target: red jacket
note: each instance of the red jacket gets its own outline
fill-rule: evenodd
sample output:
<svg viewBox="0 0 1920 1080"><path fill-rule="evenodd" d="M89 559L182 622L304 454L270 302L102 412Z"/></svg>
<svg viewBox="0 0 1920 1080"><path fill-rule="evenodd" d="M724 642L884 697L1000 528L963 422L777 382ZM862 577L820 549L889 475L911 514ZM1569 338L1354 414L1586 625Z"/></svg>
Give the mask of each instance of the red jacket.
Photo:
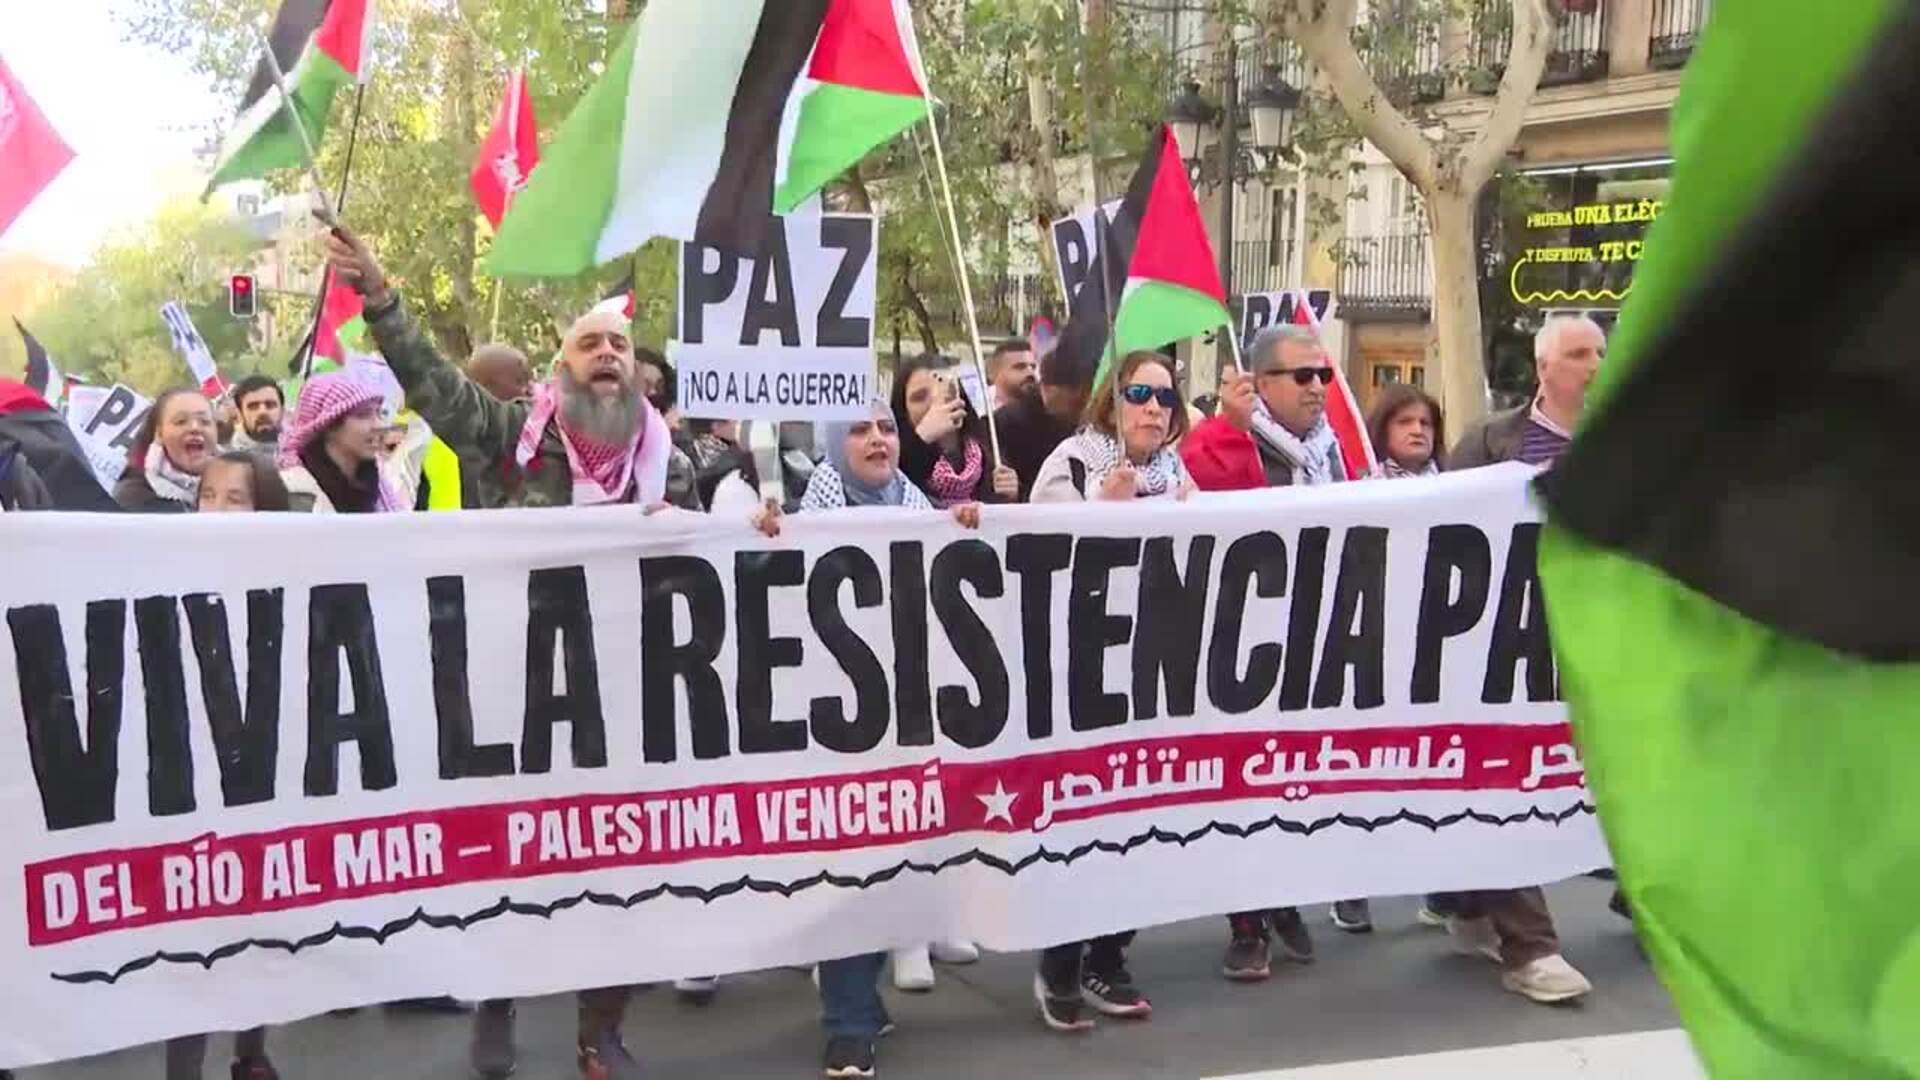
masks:
<svg viewBox="0 0 1920 1080"><path fill-rule="evenodd" d="M1179 445L1179 455L1195 484L1201 491L1232 491L1265 488L1268 484L1258 451L1251 434L1235 427L1222 416L1214 416L1203 421L1192 429Z"/></svg>

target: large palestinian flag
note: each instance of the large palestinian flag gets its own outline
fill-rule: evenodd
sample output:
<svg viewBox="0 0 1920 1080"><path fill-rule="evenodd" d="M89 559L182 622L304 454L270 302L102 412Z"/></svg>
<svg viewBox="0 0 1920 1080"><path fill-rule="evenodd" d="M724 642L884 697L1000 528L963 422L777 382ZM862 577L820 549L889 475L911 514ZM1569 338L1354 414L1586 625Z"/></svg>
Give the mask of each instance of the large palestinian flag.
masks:
<svg viewBox="0 0 1920 1080"><path fill-rule="evenodd" d="M772 213L792 210L878 145L926 114L926 89L906 0L650 0L604 74L575 107L502 222L487 262L496 275L568 276L627 254L657 235L751 255L757 253Z"/></svg>
<svg viewBox="0 0 1920 1080"><path fill-rule="evenodd" d="M1716 6L1673 113L1673 180L1577 438L1545 482L1549 524L1540 558L1557 655L1601 815L1640 932L1711 1074L1731 1078L1884 1080L1920 1076L1920 489L1907 468L1920 428L1920 355L1912 325L1920 304L1920 145L1913 119L1920 92L1920 0L1861 0L1811 7L1796 0L1743 0Z"/></svg>
<svg viewBox="0 0 1920 1080"><path fill-rule="evenodd" d="M1078 291L1058 350L1069 369L1089 372L1096 383L1112 359L1140 349L1153 350L1231 323L1215 256L1171 129L1162 124L1154 133L1119 208L1102 232L1087 284ZM1106 310L1110 296L1117 302L1110 321Z"/></svg>
<svg viewBox="0 0 1920 1080"><path fill-rule="evenodd" d="M268 41L284 73L292 106L314 147L319 147L338 90L366 80L370 66L366 61L373 30L373 0L284 0ZM225 141L207 190L238 180L261 177L276 169L302 167L305 158L300 134L263 61L243 101L240 115ZM293 41L302 43L290 66L284 54Z"/></svg>

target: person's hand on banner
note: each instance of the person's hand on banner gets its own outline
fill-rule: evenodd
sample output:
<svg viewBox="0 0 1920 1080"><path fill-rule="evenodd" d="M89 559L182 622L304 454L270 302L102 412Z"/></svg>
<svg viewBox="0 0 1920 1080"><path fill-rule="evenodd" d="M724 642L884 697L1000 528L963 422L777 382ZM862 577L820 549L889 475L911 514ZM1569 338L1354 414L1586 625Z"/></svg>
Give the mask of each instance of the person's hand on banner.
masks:
<svg viewBox="0 0 1920 1080"><path fill-rule="evenodd" d="M1186 478L1181 481L1176 493L1176 501L1185 501L1198 490L1196 485L1190 478Z"/></svg>
<svg viewBox="0 0 1920 1080"><path fill-rule="evenodd" d="M326 243L327 259L332 271L363 297L368 307L377 308L385 306L389 299L388 287L383 270L375 256L357 236L343 226L335 226L329 229Z"/></svg>
<svg viewBox="0 0 1920 1080"><path fill-rule="evenodd" d="M1219 413L1234 427L1243 432L1251 429L1256 397L1253 377L1241 369L1235 368L1223 373L1219 396Z"/></svg>
<svg viewBox="0 0 1920 1080"><path fill-rule="evenodd" d="M1107 500L1131 500L1138 496L1138 480L1136 471L1130 462L1123 461L1107 474L1099 489L1099 498Z"/></svg>
<svg viewBox="0 0 1920 1080"><path fill-rule="evenodd" d="M943 398L932 404L916 428L916 433L923 442L933 446L960 429L965 419L965 404L963 399L956 395Z"/></svg>
<svg viewBox="0 0 1920 1080"><path fill-rule="evenodd" d="M768 538L776 538L780 535L783 513L780 503L773 499L767 499L751 518L751 525Z"/></svg>
<svg viewBox="0 0 1920 1080"><path fill-rule="evenodd" d="M974 502L958 504L950 509L955 521L964 528L971 529L979 529L981 514L981 504Z"/></svg>
<svg viewBox="0 0 1920 1080"><path fill-rule="evenodd" d="M1017 501L1019 492L1019 478L1015 470L1003 464L995 467L992 476L992 487L997 496L1009 502Z"/></svg>

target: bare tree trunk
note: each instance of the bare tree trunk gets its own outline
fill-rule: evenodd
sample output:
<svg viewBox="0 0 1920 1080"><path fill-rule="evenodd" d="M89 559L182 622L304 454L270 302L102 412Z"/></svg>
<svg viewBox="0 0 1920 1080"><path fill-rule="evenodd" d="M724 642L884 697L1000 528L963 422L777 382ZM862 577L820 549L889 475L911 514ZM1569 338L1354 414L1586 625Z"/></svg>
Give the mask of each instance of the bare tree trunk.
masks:
<svg viewBox="0 0 1920 1080"><path fill-rule="evenodd" d="M909 257L902 264L900 283L909 309L914 316L924 350L927 354L935 354L939 352L938 340L930 310L913 282L913 263Z"/></svg>
<svg viewBox="0 0 1920 1080"><path fill-rule="evenodd" d="M1038 235L1043 274L1049 286L1056 292L1062 287L1051 237L1051 226L1054 219L1063 213L1059 192L1054 149L1057 130L1053 104L1053 86L1046 74L1047 57L1038 45L1030 45L1025 55L1025 72L1027 77L1030 129L1033 145L1030 160L1035 205L1034 222ZM1068 297L1060 295L1061 311L1066 311Z"/></svg>
<svg viewBox="0 0 1920 1080"><path fill-rule="evenodd" d="M1456 433L1485 415L1487 391L1474 229L1475 199L1456 193L1442 193L1425 201L1430 231L1434 321L1440 356L1440 395L1443 409Z"/></svg>
<svg viewBox="0 0 1920 1080"><path fill-rule="evenodd" d="M1486 413L1486 375L1473 229L1475 200L1518 137L1551 47L1556 16L1550 0L1513 0L1513 33L1504 71L1490 111L1466 145L1442 147L1386 98L1356 49L1352 35L1357 0L1276 0L1272 15L1278 32L1295 41L1322 76L1357 129L1418 188L1426 205L1432 234L1433 316L1439 349L1443 406L1455 431L1463 430Z"/></svg>

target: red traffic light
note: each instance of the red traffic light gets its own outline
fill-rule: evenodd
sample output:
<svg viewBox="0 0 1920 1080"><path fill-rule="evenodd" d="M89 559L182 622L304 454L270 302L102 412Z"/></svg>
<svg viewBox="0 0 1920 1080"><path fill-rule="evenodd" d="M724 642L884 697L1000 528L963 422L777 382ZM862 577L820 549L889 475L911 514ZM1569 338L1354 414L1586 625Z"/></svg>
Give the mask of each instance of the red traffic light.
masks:
<svg viewBox="0 0 1920 1080"><path fill-rule="evenodd" d="M235 318L253 318L256 312L255 277L250 274L235 274L230 277L229 288L230 312Z"/></svg>

